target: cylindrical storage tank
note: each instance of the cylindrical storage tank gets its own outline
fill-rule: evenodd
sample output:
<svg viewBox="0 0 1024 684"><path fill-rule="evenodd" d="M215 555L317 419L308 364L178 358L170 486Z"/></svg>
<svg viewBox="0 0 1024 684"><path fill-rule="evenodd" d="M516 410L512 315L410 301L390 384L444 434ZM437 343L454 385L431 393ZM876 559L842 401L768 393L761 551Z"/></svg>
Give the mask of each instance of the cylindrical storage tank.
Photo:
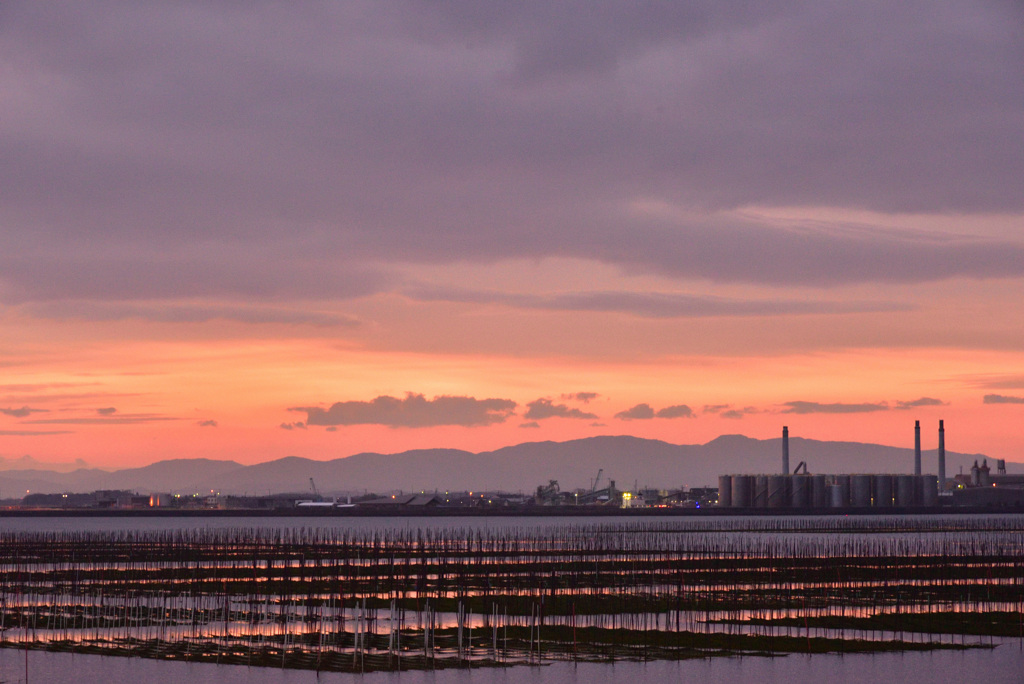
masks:
<svg viewBox="0 0 1024 684"><path fill-rule="evenodd" d="M756 508L763 508L767 507L768 501L768 476L764 475L755 475L754 495L753 506Z"/></svg>
<svg viewBox="0 0 1024 684"><path fill-rule="evenodd" d="M752 506L753 492L753 476L747 475L736 475L732 477L732 506L735 508L748 508Z"/></svg>
<svg viewBox="0 0 1024 684"><path fill-rule="evenodd" d="M718 504L719 507L732 507L732 477L728 475L719 475Z"/></svg>
<svg viewBox="0 0 1024 684"><path fill-rule="evenodd" d="M872 476L864 474L851 475L851 505L855 507L867 508L871 506L872 498Z"/></svg>
<svg viewBox="0 0 1024 684"><path fill-rule="evenodd" d="M916 483L914 475L899 475L895 477L896 483L896 505L900 507L912 507L916 505Z"/></svg>
<svg viewBox="0 0 1024 684"><path fill-rule="evenodd" d="M825 475L813 475L811 478L810 503L813 508L826 508L829 503L827 484L827 480Z"/></svg>
<svg viewBox="0 0 1024 684"><path fill-rule="evenodd" d="M920 500L922 505L928 507L935 507L939 505L938 494L938 478L934 475L921 475L918 479L921 484L922 495Z"/></svg>
<svg viewBox="0 0 1024 684"><path fill-rule="evenodd" d="M794 508L807 508L810 504L810 500L811 478L806 475L796 475L791 478L791 490L790 505Z"/></svg>
<svg viewBox="0 0 1024 684"><path fill-rule="evenodd" d="M784 475L773 475L768 477L768 489L767 506L770 508L783 508L787 506L789 501L788 490L787 484L790 478Z"/></svg>
<svg viewBox="0 0 1024 684"><path fill-rule="evenodd" d="M837 475L833 477L833 482L830 491L830 506L833 508L849 508L851 499L851 483L850 476L846 475Z"/></svg>
<svg viewBox="0 0 1024 684"><path fill-rule="evenodd" d="M891 507L894 505L893 486L893 477L890 475L876 475L874 478L874 487L875 491L874 500L874 506L879 507Z"/></svg>

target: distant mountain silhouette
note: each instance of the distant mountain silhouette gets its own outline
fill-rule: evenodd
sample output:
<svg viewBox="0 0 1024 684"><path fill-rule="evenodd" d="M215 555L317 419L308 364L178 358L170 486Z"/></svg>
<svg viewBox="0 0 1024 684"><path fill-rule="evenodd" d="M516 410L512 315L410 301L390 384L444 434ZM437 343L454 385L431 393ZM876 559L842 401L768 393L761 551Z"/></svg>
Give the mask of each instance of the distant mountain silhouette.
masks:
<svg viewBox="0 0 1024 684"><path fill-rule="evenodd" d="M674 445L666 442L626 436L605 436L561 442L531 442L480 453L451 449L418 449L395 454L362 453L326 462L292 456L247 467L231 460L179 459L158 462L148 466L110 472L84 469L66 473L38 469L0 471L0 497L23 497L25 492L85 492L101 489L128 489L147 492L258 494L309 491L309 478L313 478L320 492L329 495L350 493L434 490L497 490L529 492L555 478L564 490L590 486L600 468L603 472L599 488L613 478L620 489L631 489L636 485L663 489L716 485L719 474L778 472L781 466L781 439L758 440L739 435L724 435L703 445ZM790 465L806 460L810 473L907 473L913 470L913 449L872 444L818 441L795 437L790 439ZM985 455L947 452L947 476L968 471L973 462ZM923 452L924 473L936 473L936 450ZM1007 463L1010 473L1024 473L1024 464Z"/></svg>

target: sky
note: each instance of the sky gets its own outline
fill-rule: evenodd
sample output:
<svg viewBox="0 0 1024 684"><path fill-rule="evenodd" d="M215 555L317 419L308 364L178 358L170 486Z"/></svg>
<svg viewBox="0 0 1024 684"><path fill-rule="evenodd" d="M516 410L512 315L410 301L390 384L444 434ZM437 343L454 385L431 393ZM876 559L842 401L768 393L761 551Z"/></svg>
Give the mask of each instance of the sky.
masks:
<svg viewBox="0 0 1024 684"><path fill-rule="evenodd" d="M921 420L925 448L934 448L941 418L951 450L1024 461L1024 8L1017 0L916 1L477 2L416 0L323 2L7 2L0 10L0 458L127 468L169 458L213 458L255 463L290 455L324 459L438 446L482 451L522 442L625 434L695 445L729 433L771 439L787 424L793 436L912 446L914 420Z"/></svg>

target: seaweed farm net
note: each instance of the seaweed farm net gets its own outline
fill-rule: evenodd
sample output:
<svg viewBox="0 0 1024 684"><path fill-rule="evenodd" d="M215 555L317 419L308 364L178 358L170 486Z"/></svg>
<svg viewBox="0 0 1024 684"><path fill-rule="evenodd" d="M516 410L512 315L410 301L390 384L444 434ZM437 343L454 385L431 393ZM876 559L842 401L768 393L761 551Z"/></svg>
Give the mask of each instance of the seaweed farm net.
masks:
<svg viewBox="0 0 1024 684"><path fill-rule="evenodd" d="M837 652L978 647L994 637L1024 638L1024 520L1021 516L894 518L724 518L649 524L564 525L543 528L380 530L242 528L213 530L86 532L0 532L0 646L339 671L363 671L516 665L561 660L673 659L754 653Z"/></svg>

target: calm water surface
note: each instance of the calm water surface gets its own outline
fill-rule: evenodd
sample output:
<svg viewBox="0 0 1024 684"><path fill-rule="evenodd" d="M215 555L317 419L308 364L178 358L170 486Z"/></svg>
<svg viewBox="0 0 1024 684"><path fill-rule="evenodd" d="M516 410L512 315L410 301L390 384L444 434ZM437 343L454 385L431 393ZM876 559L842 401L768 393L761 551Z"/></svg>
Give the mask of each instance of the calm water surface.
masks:
<svg viewBox="0 0 1024 684"><path fill-rule="evenodd" d="M741 684L752 681L761 684L931 684L961 682L983 682L987 684L1020 684L1024 679L1024 654L1017 640L1007 640L993 650L892 654L790 656L773 658L727 658L680 662L618 663L611 665L559 663L541 667L521 667L497 670L378 673L363 675L293 671L40 652L28 652L29 683L108 684L112 682L181 682L223 684L323 684L350 682L369 684L588 684L592 682L662 683ZM6 684L25 682L25 652L0 648L0 679Z"/></svg>
<svg viewBox="0 0 1024 684"><path fill-rule="evenodd" d="M903 653L729 658L683 662L619 663L612 665L558 663L541 667L425 672L381 673L358 675L293 671L29 651L28 655L28 681L34 683L74 682L78 684L107 684L111 682L148 681L230 684L319 684L323 682L364 682L370 684L570 684L596 682L699 682L703 684L734 684L752 681L767 684L869 684L873 683L934 684L941 682L983 682L987 684L1024 683L1024 651L1019 639L1001 641L996 648L959 652ZM0 530L25 531L90 531L267 528L313 528L367 530L392 529L534 529L552 526L647 524L700 527L705 518L581 517L480 518L410 517L348 518L198 517L191 518L55 517L25 518L0 518ZM0 683L25 682L25 652L0 648Z"/></svg>

